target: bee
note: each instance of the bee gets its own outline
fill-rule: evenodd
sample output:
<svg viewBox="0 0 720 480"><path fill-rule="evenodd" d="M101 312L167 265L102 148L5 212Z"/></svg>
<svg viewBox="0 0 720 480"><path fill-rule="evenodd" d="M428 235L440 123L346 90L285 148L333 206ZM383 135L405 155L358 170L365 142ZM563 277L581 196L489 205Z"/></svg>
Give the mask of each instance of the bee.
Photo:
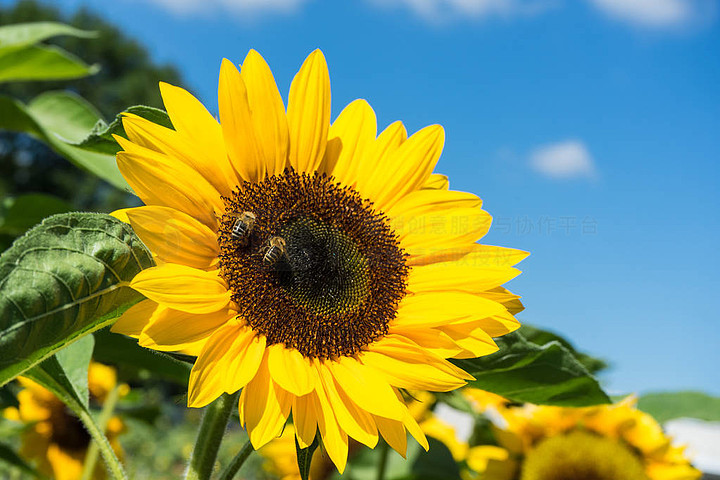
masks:
<svg viewBox="0 0 720 480"><path fill-rule="evenodd" d="M245 210L237 219L234 224L231 231L232 237L240 242L242 246L248 245L250 235L255 223L256 217L254 213Z"/></svg>
<svg viewBox="0 0 720 480"><path fill-rule="evenodd" d="M268 241L266 246L261 249L261 253L264 252L263 261L266 266L271 266L277 263L286 253L286 242L282 237L276 236L272 236Z"/></svg>

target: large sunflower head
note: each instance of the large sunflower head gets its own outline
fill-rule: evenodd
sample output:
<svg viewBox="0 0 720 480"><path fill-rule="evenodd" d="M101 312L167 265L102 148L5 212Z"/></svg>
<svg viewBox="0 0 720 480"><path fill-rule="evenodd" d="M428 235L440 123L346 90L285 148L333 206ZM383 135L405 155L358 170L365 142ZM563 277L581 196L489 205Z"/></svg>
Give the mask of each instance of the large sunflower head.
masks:
<svg viewBox="0 0 720 480"><path fill-rule="evenodd" d="M517 297L500 286L520 273L512 266L527 256L525 252L474 243L488 231L491 220L476 195L449 190L446 177L432 173L444 144L443 128L434 124L409 137L402 123L396 121L378 135L375 113L364 99L351 102L331 124L329 75L323 54L316 50L305 61L292 83L286 109L269 68L258 52L250 51L239 70L228 60L222 62L219 85L219 122L186 90L162 83L160 88L173 130L129 114L122 120L128 139L117 137L124 150L117 155L118 167L145 206L115 213L128 221L153 253L159 264L138 274L130 285L148 298L132 308L114 325L114 331L138 337L141 345L163 351L183 351L198 356L190 378L188 404L202 408L223 393L241 390L239 414L256 449L278 436L292 411L298 445L307 447L319 431L329 455L342 472L346 461L349 437L373 448L381 435L398 452L405 453L407 430L427 448L425 437L403 402L398 389L446 391L462 386L471 377L446 359L483 356L498 349L492 339L519 327L512 314L522 308Z"/></svg>
<svg viewBox="0 0 720 480"><path fill-rule="evenodd" d="M495 430L499 446L480 446L469 449L467 464L485 480L618 480L697 480L702 473L692 467L681 447L672 445L671 439L664 434L661 427L651 416L636 409L633 396L616 404L582 408L573 408L527 405L521 408L499 408L506 425Z"/></svg>
<svg viewBox="0 0 720 480"><path fill-rule="evenodd" d="M28 428L23 432L20 453L23 457L36 463L38 470L49 477L59 480L77 480L81 478L86 454L91 441L90 436L80 420L52 393L34 381L20 376L18 380L23 388L18 393L18 408L10 407L4 410L3 415L8 419L28 424ZM102 405L111 389L115 388L117 383L115 370L111 367L91 361L88 371L88 387L91 402ZM113 449L117 455L122 456L122 449L117 438L125 429L124 423L117 417L112 417L108 422L106 434ZM92 478L105 479L105 468L99 463ZM121 394L127 393L128 385L120 385Z"/></svg>

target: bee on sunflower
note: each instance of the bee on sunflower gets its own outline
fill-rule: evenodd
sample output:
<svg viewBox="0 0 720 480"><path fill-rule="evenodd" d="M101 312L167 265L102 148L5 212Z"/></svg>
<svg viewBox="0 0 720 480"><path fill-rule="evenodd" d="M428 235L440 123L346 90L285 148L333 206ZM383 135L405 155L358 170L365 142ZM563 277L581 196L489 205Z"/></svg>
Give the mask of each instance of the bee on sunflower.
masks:
<svg viewBox="0 0 720 480"><path fill-rule="evenodd" d="M112 330L138 338L141 346L164 351L181 351L197 356L190 378L188 406L204 407L224 393L240 391L239 415L256 450L280 434L291 413L298 446L307 448L319 432L328 455L342 473L346 464L350 437L373 448L381 437L402 455L406 449L406 431L427 449L426 438L404 403L399 389L446 391L460 387L473 378L447 359L480 357L498 350L493 338L517 329L518 297L501 287L520 272L514 267L527 252L475 243L489 230L491 218L476 195L449 190L447 177L432 173L443 148L444 131L436 124L409 136L401 122L393 123L377 136L376 114L364 99L352 102L330 123L330 79L323 54L318 50L308 56L292 83L286 110L269 67L258 53L250 50L239 71L229 60L222 63L219 85L219 122L187 91L164 83L159 87L174 130L130 114L122 119L127 138L116 137L123 150L117 154L118 168L145 205L114 213L129 223L156 257L157 265L136 275L130 286L148 298L126 312Z"/></svg>
<svg viewBox="0 0 720 480"><path fill-rule="evenodd" d="M702 473L693 467L685 455L683 447L672 444L672 439L665 435L660 425L649 415L635 408L635 397L628 397L616 404L577 408L528 405L521 407L494 406L505 424L494 429L499 446L483 445L470 447L466 461L472 472L465 472L465 479L500 480L618 480L698 480Z"/></svg>
<svg viewBox="0 0 720 480"><path fill-rule="evenodd" d="M79 419L70 412L63 402L52 393L34 381L20 376L18 380L23 389L18 392L18 407L8 407L2 412L5 418L29 425L22 435L21 456L35 463L39 472L57 480L79 480L82 476L86 454L91 442L91 437ZM88 370L88 388L92 402L103 405L111 391L117 387L117 378L114 368L91 361ZM105 433L111 446L118 457L122 457L122 449L117 437L125 431L125 423L118 417L112 417L108 422ZM96 479L106 478L104 467L98 463L92 477ZM125 395L128 390L127 385L120 385L120 394Z"/></svg>

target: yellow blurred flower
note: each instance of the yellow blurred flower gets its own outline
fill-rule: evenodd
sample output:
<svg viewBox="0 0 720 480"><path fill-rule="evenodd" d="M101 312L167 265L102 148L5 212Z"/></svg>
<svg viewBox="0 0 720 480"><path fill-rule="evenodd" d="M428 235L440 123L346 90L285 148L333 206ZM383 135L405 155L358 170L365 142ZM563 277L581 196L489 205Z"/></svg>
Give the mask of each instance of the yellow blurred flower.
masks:
<svg viewBox="0 0 720 480"><path fill-rule="evenodd" d="M446 177L432 173L443 149L444 131L440 125L427 126L409 137L401 122L394 122L378 135L376 114L364 99L351 102L331 124L330 79L324 55L318 49L309 55L292 82L286 109L269 66L256 51L249 51L240 70L229 59L221 62L219 86L219 122L188 91L163 83L159 87L174 130L131 114L122 119L127 138L116 137L123 150L116 155L119 170L145 205L114 213L129 223L156 257L158 265L138 273L130 286L148 298L125 313L112 330L137 337L142 346L159 350L193 352L198 356L189 378L188 406L203 407L223 394L241 390L238 415L256 449L278 436L291 414L298 443L305 448L319 432L329 455L342 473L352 439L373 448L381 437L402 455L407 449L407 432L427 449L426 438L403 404L398 389L448 391L464 386L471 377L447 359L480 357L498 350L493 339L519 327L513 314L522 308L517 296L500 286L520 274L515 266L528 253L475 243L486 234L492 221L477 195L449 190Z"/></svg>
<svg viewBox="0 0 720 480"><path fill-rule="evenodd" d="M467 477L485 480L554 480L577 479L610 480L696 480L702 473L693 468L683 453L683 447L672 446L671 439L664 434L660 425L649 415L636 409L634 397L629 397L616 404L582 408L571 408L529 405L497 409L507 425L496 428L495 433L499 446L478 446L470 448L467 460L468 467L478 474Z"/></svg>
<svg viewBox="0 0 720 480"><path fill-rule="evenodd" d="M23 433L20 455L35 463L40 472L56 480L77 480L81 478L86 453L92 439L82 424L54 394L30 379L19 377L18 381L24 387L17 395L19 406L7 408L3 411L4 418L28 424L28 429ZM117 384L115 369L92 361L88 370L88 387L91 399L102 405L110 392ZM111 446L118 456L122 457L122 449L116 437L125 431L125 424L117 417L112 417L107 424L106 433ZM105 478L105 469L99 460L92 478L101 479ZM119 387L121 394L127 393L128 387L124 384Z"/></svg>

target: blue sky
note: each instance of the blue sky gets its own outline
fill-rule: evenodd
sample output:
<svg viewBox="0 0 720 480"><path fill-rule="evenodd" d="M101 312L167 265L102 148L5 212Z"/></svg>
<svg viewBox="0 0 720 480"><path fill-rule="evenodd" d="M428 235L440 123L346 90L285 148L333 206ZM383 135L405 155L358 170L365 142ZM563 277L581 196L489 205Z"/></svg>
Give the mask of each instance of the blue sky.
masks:
<svg viewBox="0 0 720 480"><path fill-rule="evenodd" d="M508 286L523 296L527 308L520 320L561 332L586 351L607 358L614 367L603 377L612 393L698 388L720 395L720 323L717 310L720 231L720 31L715 2L686 0L394 0L316 1L305 0L55 0L69 11L86 4L149 47L155 59L178 65L191 89L215 112L218 71L223 56L239 63L251 47L268 59L283 94L307 53L318 46L324 51L330 67L335 115L351 100L364 97L375 108L381 128L399 118L413 131L433 122L444 125L448 139L437 171L451 176L451 188L479 193L496 222L484 242L529 250L533 255L520 265L524 273Z"/></svg>

